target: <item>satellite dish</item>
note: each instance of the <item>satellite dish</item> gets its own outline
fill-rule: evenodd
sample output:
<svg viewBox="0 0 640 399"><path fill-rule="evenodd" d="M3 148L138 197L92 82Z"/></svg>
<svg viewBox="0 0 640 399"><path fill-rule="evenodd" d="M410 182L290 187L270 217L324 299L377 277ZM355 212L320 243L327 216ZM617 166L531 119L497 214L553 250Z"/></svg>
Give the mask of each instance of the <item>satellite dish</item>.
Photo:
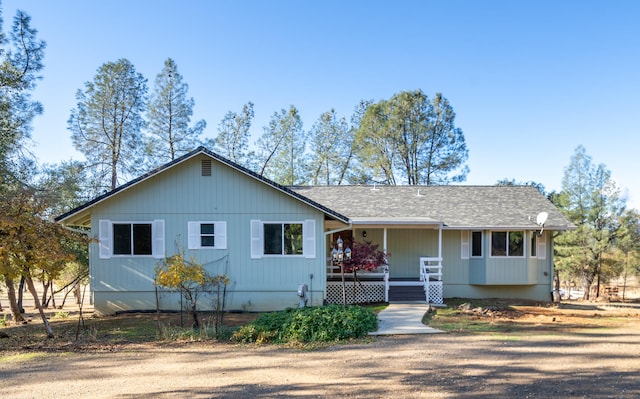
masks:
<svg viewBox="0 0 640 399"><path fill-rule="evenodd" d="M536 222L541 228L539 232L537 232L538 237L541 237L544 229L544 225L546 222L548 217L548 213L546 212L541 212L537 215L536 220Z"/></svg>
<svg viewBox="0 0 640 399"><path fill-rule="evenodd" d="M546 222L548 218L548 213L546 212L541 212L537 215L536 220L536 222L539 226L543 227Z"/></svg>

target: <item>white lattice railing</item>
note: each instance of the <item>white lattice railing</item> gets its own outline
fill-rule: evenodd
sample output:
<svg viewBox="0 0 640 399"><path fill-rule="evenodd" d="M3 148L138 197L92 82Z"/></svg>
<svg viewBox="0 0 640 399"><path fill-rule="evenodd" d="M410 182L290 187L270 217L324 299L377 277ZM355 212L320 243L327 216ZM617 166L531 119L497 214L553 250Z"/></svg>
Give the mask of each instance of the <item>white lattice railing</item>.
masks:
<svg viewBox="0 0 640 399"><path fill-rule="evenodd" d="M420 279L423 284L427 302L429 303L442 304L443 302L442 264L442 259L435 257L420 257Z"/></svg>
<svg viewBox="0 0 640 399"><path fill-rule="evenodd" d="M387 289L384 281L357 281L354 288L354 281L346 281L344 285L347 304L377 302L387 302ZM343 304L343 286L341 281L329 281L327 285L326 302L333 304Z"/></svg>

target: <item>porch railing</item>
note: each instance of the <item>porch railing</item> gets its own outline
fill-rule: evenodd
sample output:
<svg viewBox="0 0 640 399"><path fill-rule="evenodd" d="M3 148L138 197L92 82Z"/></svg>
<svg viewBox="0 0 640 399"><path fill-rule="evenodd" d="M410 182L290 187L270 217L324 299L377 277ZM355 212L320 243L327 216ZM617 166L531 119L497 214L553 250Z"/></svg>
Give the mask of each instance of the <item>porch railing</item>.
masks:
<svg viewBox="0 0 640 399"><path fill-rule="evenodd" d="M420 280L423 284L427 303L442 304L443 302L442 267L442 258L438 257L420 257Z"/></svg>

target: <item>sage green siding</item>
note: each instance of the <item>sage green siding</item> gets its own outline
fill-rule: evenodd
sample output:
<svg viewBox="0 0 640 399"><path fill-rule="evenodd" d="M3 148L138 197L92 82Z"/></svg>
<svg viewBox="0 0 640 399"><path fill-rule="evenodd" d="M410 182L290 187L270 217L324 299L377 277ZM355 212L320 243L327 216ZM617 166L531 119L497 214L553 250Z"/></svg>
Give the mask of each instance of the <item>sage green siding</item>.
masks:
<svg viewBox="0 0 640 399"><path fill-rule="evenodd" d="M168 257L180 249L185 250L188 256L193 256L213 274L226 273L231 280L228 290L227 309L241 309L257 311L281 309L299 304L296 294L298 284L307 284L315 291L309 296L314 304L322 304L325 281L323 227L324 213L266 184L214 160L211 176L201 176L201 159L212 159L205 155L199 155L165 170L95 205L92 211L92 230L97 237L100 219L115 222L146 222L164 219L165 252ZM155 309L154 270L159 260L149 256L125 256L102 259L98 256L98 243L91 244L90 258L92 287L96 310L102 313L112 313L119 310ZM253 220L284 222L302 222L315 219L315 258L300 256L276 256L251 259L251 222ZM226 221L227 249L207 249L187 250L188 226L189 221ZM177 296L165 294L162 299L165 307L175 308L180 305Z"/></svg>
<svg viewBox="0 0 640 399"><path fill-rule="evenodd" d="M420 268L419 259L424 256L433 257L438 257L438 231L431 229L388 229L387 235L388 251L391 255L388 260L389 264L389 277L396 279L408 278L413 279L419 278L420 274Z"/></svg>
<svg viewBox="0 0 640 399"><path fill-rule="evenodd" d="M483 256L479 258L462 259L461 252L461 231L445 231L443 235L444 244L443 259L443 288L445 297L483 298L491 297L528 299L545 301L550 300L550 293L552 289L552 266L553 252L551 234L545 233L541 239L544 243L544 256L530 257L530 236L533 232L526 232L525 249L525 256L510 258L490 256L491 250L488 230L483 232Z"/></svg>
<svg viewBox="0 0 640 399"><path fill-rule="evenodd" d="M550 234L545 233L541 239L545 243L544 256L530 257L530 236L534 232L526 232L525 256L517 258L490 257L490 241L488 237L491 231L483 231L483 256L478 258L463 258L462 253L462 230L442 230L442 253L443 293L445 298L459 297L470 298L488 298L495 297L528 299L544 301L549 300L552 286L552 240ZM389 278L415 280L419 278L419 257L438 257L438 231L431 228L387 228L387 245L389 269ZM367 240L384 248L384 228L368 228L360 227L354 234L356 241ZM361 234L365 229L368 237L363 238Z"/></svg>

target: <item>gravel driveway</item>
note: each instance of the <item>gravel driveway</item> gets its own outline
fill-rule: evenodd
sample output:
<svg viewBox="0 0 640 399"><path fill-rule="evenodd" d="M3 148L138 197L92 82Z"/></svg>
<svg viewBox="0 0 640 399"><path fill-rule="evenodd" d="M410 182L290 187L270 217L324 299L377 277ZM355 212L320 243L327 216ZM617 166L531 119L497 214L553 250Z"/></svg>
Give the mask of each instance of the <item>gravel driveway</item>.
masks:
<svg viewBox="0 0 640 399"><path fill-rule="evenodd" d="M5 358L0 363L0 391L3 398L54 398L71 397L104 398L241 398L251 397L272 398L382 398L640 398L640 322L636 321L623 327L548 335L516 336L465 335L455 334L379 336L368 343L339 345L317 351L304 351L273 346L256 347L225 344L185 344L114 347L109 351L86 353L45 353L32 357L20 356Z"/></svg>

